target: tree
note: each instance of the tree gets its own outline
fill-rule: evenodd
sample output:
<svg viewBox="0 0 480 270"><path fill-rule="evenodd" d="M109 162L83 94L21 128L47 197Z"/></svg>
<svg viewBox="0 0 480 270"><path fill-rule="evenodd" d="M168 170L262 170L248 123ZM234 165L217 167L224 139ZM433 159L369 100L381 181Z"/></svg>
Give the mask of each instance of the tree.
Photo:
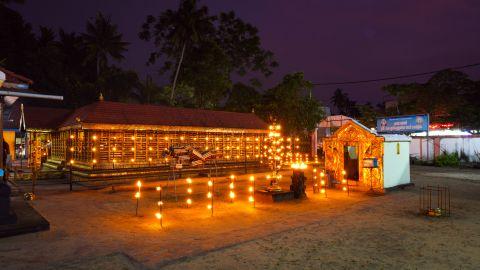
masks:
<svg viewBox="0 0 480 270"><path fill-rule="evenodd" d="M4 67L17 72L26 76L31 76L30 69L32 66L32 60L36 44L36 39L33 33L31 25L24 21L23 17L17 12L0 3L0 61Z"/></svg>
<svg viewBox="0 0 480 270"><path fill-rule="evenodd" d="M171 90L170 103L173 103L174 95L178 77L184 58L187 45L192 46L200 40L200 36L207 32L211 32L213 28L213 17L208 16L208 8L204 6L197 9L195 0L184 0L180 2L178 10L174 11L169 9L161 14L156 18L151 15L147 16L146 22L142 25L142 30L139 34L140 38L147 41L153 40L157 49L151 53L148 62L150 64L154 64L158 58L164 55L171 59L172 58L176 59L176 63L173 67L171 60L167 61L160 72L169 71L172 67L176 69Z"/></svg>
<svg viewBox="0 0 480 270"><path fill-rule="evenodd" d="M366 126L370 128L375 127L376 127L376 119L379 115L379 113L378 112L370 102L365 103L367 104L357 106L359 112L358 121L359 121Z"/></svg>
<svg viewBox="0 0 480 270"><path fill-rule="evenodd" d="M319 102L313 98L305 95L305 91L312 88L312 83L304 79L303 73L299 72L297 73L289 74L285 76L280 84L266 91L262 98L259 113L267 122L274 122L281 123L284 128L283 131L289 135L306 135L314 129L316 125L323 117L323 111Z"/></svg>
<svg viewBox="0 0 480 270"><path fill-rule="evenodd" d="M251 112L258 106L261 101L261 94L253 87L246 85L242 83L236 83L229 91L229 95L224 108L229 111L244 112Z"/></svg>
<svg viewBox="0 0 480 270"><path fill-rule="evenodd" d="M127 51L127 47L129 43L122 41L122 34L118 32L117 25L112 24L110 18L106 18L100 11L95 18L95 19L88 21L86 25L86 33L82 34L89 52L89 59L94 59L96 63L96 69L97 79L100 75L101 69L107 66L109 57L115 60L120 61L124 59L123 53Z"/></svg>
<svg viewBox="0 0 480 270"><path fill-rule="evenodd" d="M219 101L224 98L232 84L230 76L235 72L240 75L244 75L249 71L256 71L266 76L270 75L271 69L277 65L273 58L273 54L261 48L257 29L237 18L233 12L222 13L218 16L210 16L205 6L195 8L195 1L187 0L181 2L178 10L168 10L156 17L148 16L138 37L146 41L152 41L157 48L151 53L148 64L153 64L161 57L166 60L160 69L161 74L171 72L173 84L171 94L171 101L173 98L177 79L195 89L195 107L210 108L219 106Z"/></svg>
<svg viewBox="0 0 480 270"><path fill-rule="evenodd" d="M161 88L155 83L150 75L147 75L145 80L141 82L140 82L137 93L136 94L139 101L144 104L155 104L161 102Z"/></svg>
<svg viewBox="0 0 480 270"><path fill-rule="evenodd" d="M176 90L176 94L174 97L173 101L170 100L171 94L172 90L173 92L172 86L168 85L163 88L163 91L161 95L163 101L167 104L180 107L194 108L195 106L194 99L195 93L195 89L192 87L188 85L181 82L177 85Z"/></svg>
<svg viewBox="0 0 480 270"><path fill-rule="evenodd" d="M350 99L347 93L343 92L343 90L341 89L336 89L333 96L332 95L331 101L334 105L336 107L337 111L339 114L348 116L353 117L357 117L359 114L358 110L356 107L356 102L351 100Z"/></svg>
<svg viewBox="0 0 480 270"><path fill-rule="evenodd" d="M467 121L461 112L465 105L469 103L469 95L475 91L475 82L469 79L465 73L458 71L448 70L448 69L436 73L425 83L393 84L385 86L382 89L396 98L399 104L399 109L401 114L409 114L426 113L430 114L431 121L438 122L449 122L453 121L461 123Z"/></svg>

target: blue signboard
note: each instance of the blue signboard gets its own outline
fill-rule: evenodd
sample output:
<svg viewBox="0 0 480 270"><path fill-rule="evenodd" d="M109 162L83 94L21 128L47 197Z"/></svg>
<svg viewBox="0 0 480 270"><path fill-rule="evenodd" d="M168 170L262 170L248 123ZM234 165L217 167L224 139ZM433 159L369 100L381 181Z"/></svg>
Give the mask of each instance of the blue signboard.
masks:
<svg viewBox="0 0 480 270"><path fill-rule="evenodd" d="M404 116L384 117L377 118L377 132L382 133L408 133L428 131L429 125L429 114L422 114L420 115L408 115Z"/></svg>

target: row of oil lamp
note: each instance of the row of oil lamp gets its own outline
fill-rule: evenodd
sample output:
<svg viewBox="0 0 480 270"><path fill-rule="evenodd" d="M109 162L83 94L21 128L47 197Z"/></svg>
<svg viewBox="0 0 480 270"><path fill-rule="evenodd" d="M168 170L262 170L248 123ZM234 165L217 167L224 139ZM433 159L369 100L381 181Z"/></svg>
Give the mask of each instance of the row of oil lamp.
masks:
<svg viewBox="0 0 480 270"><path fill-rule="evenodd" d="M214 201L215 181L210 178L207 182L207 192L206 196L208 200L206 207L210 212L212 217L214 212ZM164 205L161 186L157 186L156 190L159 194L159 199L157 202L158 210L155 214L156 219L158 219L162 228L163 226L163 205ZM255 208L255 177L250 175L249 179L248 194L249 192L248 200ZM193 202L192 198L193 190L192 186L193 182L191 178L186 178L187 190L187 196L185 200L185 205L189 209ZM236 176L234 175L230 175L229 190L228 196L231 203L233 203L236 196L235 191L235 182ZM134 195L136 202L135 215L138 216L139 204L141 196L141 192L142 182L137 180L136 184L137 188L138 188Z"/></svg>

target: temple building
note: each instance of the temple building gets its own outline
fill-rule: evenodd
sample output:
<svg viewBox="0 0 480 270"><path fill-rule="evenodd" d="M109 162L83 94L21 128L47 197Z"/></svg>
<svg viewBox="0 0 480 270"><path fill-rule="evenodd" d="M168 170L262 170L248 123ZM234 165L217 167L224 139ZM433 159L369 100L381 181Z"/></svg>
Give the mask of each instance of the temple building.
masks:
<svg viewBox="0 0 480 270"><path fill-rule="evenodd" d="M105 101L101 100L74 110L25 106L14 106L5 121L14 127L20 126L21 118L26 125L26 138L25 146L29 164L37 166L42 165L60 169L71 165L74 170L88 177L95 177L95 172L110 171L109 175L114 172L129 171L148 171L148 168L157 169L161 167L168 168L182 163L182 169L207 166L213 163L218 166L258 166L261 162L261 146L264 137L268 135L268 125L254 114L161 106L154 105L132 104Z"/></svg>

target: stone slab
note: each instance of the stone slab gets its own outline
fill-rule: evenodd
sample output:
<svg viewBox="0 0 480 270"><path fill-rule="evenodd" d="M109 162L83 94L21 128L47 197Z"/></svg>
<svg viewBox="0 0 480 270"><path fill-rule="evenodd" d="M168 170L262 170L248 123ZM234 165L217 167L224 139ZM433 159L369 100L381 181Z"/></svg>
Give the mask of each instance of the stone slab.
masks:
<svg viewBox="0 0 480 270"><path fill-rule="evenodd" d="M41 215L27 202L19 198L16 198L11 200L11 208L12 212L16 215L17 219L15 223L8 224L4 224L0 225L0 238L5 237L28 233L41 231L45 230L49 230L50 226L49 222Z"/></svg>

